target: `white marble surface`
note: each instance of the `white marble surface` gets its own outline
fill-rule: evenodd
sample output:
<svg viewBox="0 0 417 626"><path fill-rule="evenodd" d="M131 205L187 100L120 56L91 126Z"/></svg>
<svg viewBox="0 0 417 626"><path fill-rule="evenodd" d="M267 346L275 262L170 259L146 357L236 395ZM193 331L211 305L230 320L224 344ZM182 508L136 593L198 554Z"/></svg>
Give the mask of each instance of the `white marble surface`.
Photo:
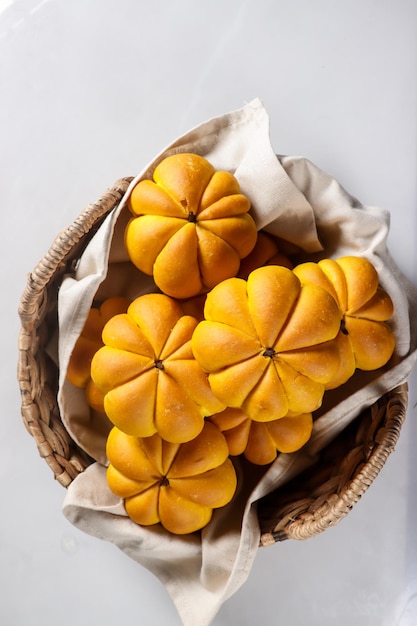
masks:
<svg viewBox="0 0 417 626"><path fill-rule="evenodd" d="M2 325L1 392L3 400L0 463L2 510L0 517L0 622L6 626L114 624L180 625L176 611L160 582L110 545L88 537L70 526L61 513L63 493L22 425L16 374L18 320L16 310L27 275L46 251L56 234L73 220L82 209L120 176L132 175L178 135L204 120L237 108L259 95L270 114L272 143L277 153L305 155L330 173L363 202L391 210L390 250L405 274L416 284L417 204L416 176L417 100L417 5L415 0L242 0L199 2L184 0L142 2L129 0L0 0L0 166ZM220 609L213 626L289 625L294 626L411 626L417 619L417 464L413 455L416 438L417 375L412 374L409 413L396 450L365 497L339 526L303 543L288 542L260 550L248 582Z"/></svg>

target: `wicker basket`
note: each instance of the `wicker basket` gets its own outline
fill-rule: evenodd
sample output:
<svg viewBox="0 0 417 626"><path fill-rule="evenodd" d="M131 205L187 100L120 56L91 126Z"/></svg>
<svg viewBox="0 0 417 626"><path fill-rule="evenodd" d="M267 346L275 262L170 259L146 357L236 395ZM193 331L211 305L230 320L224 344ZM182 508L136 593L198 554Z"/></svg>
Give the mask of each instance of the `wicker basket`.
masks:
<svg viewBox="0 0 417 626"><path fill-rule="evenodd" d="M62 423L57 403L58 375L57 367L47 352L48 339L57 327L57 294L63 275L71 272L85 247L107 214L119 204L132 179L124 178L119 180L79 216L72 225L58 235L47 253L29 276L19 309L21 328L19 340L18 380L21 392L21 410L24 423L37 444L40 456L44 458L60 484L66 487L93 462L74 442ZM317 534L334 525L346 516L377 476L398 439L407 408L407 386L404 384L383 396L375 405L361 413L321 455L313 469L273 492L258 503L258 514L261 531L261 545L269 545L288 538L305 539Z"/></svg>

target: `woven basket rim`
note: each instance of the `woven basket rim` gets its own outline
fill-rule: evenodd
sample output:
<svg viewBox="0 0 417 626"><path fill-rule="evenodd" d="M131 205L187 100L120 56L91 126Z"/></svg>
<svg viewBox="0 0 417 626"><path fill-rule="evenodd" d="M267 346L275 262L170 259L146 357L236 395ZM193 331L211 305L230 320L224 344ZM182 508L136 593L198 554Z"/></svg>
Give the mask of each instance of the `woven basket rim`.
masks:
<svg viewBox="0 0 417 626"><path fill-rule="evenodd" d="M337 481L334 485L329 481L330 490L326 496L313 502L310 497L299 501L296 517L293 511L285 515L275 527L270 531L263 532L261 536L261 545L266 546L289 538L301 540L317 535L340 522L360 500L380 473L391 453L395 450L406 415L408 403L408 384L404 383L385 394L379 401L379 406L384 413L384 419L378 424L372 445L368 444L369 448L368 453L364 450L362 456L358 457L355 467L350 476L346 476L341 485Z"/></svg>
<svg viewBox="0 0 417 626"><path fill-rule="evenodd" d="M50 467L56 480L65 488L94 461L76 445L62 423L57 404L56 372L45 350L45 335L48 331L48 315L56 315L57 293L62 275L72 271L82 251L106 215L119 205L134 177L126 177L118 180L95 202L87 206L77 219L57 236L47 252L29 275L18 309L21 325L18 341L19 356L17 377L21 394L21 416L26 428L35 441L40 455ZM324 531L344 518L373 482L395 447L406 414L408 395L406 383L383 395L378 404L383 407L381 422L375 430L372 450L361 450L357 464L349 476L341 476L342 484L330 483L328 492L315 499L303 498L293 504L292 510L281 511L279 519L269 528L261 527L261 546L267 546L285 539L305 539Z"/></svg>
<svg viewBox="0 0 417 626"><path fill-rule="evenodd" d="M65 229L56 236L45 255L28 276L26 285L19 304L18 313L21 323L18 340L18 368L17 375L21 396L21 414L25 427L36 442L40 456L45 460L52 470L57 481L65 487L91 463L91 459L72 442L61 421L54 391L49 388L47 381L48 360L42 345L42 326L47 318L48 308L56 305L59 281L62 276L72 271L83 249L102 221L120 202L134 177L120 178L94 202L88 205L80 215Z"/></svg>

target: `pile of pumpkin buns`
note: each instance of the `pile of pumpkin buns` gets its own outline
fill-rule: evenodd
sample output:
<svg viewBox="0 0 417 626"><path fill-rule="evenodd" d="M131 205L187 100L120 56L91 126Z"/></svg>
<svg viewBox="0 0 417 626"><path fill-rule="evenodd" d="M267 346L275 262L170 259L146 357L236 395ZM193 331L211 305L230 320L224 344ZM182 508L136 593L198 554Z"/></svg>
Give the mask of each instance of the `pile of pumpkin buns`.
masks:
<svg viewBox="0 0 417 626"><path fill-rule="evenodd" d="M357 370L376 370L387 363L395 350L395 338L388 322L393 313L393 301L380 285L377 271L367 259L357 256L297 262L297 247L257 227L250 213L251 205L233 174L215 169L205 158L189 152L165 157L155 168L152 179L141 179L133 188L127 201L131 216L126 228L124 243L132 265L153 278L157 290L132 300L117 296L93 305L73 352L67 371L68 381L84 389L88 406L112 424L106 444L108 489L123 500L127 515L139 525L161 524L169 532L182 535L197 531L208 525L214 510L231 502L238 484L236 464L242 456L249 465L269 466L279 454L299 451L311 437L315 412L322 404L325 393L346 383Z"/></svg>

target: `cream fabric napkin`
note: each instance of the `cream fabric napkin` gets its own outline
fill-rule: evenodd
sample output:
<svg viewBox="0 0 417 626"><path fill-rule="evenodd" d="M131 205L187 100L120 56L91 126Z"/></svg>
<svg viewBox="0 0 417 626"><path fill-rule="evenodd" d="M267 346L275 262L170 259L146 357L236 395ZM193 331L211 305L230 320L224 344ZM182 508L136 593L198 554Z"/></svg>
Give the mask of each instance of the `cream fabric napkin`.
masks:
<svg viewBox="0 0 417 626"><path fill-rule="evenodd" d="M136 177L118 208L109 215L83 254L76 275L65 278L59 293L59 352L60 374L59 401L62 419L74 438L96 461L69 486L63 505L64 515L77 527L94 536L114 543L130 557L154 573L166 587L185 626L208 626L224 602L244 584L248 577L258 548L260 535L256 511L257 500L288 480L311 463L317 453L337 435L365 406L369 406L386 391L405 381L414 365L417 355L416 319L417 311L417 291L399 271L387 250L386 242L389 226L389 214L381 209L363 206L353 198L331 177L302 157L277 157L270 143L268 115L260 100L256 99L240 109L202 124L174 142ZM91 416L82 393L64 380L69 357L93 300L123 293L133 297L155 289L153 282L129 265L123 246L123 231L128 215L125 203L131 189L138 180L149 175L160 160L170 153L192 151L209 159L216 168L232 170L252 202L252 214L258 225L301 247L309 258L353 254L365 256L376 266L383 286L394 300L395 310L393 322L397 348L391 363L377 372L355 375L343 388L328 393L315 425L312 438L303 451L290 455L281 454L269 469L247 478L231 504L214 512L212 522L200 533L184 537L171 535L159 527L143 528L133 523L126 515L121 501L108 490L105 477L105 440L109 425L98 416Z"/></svg>

